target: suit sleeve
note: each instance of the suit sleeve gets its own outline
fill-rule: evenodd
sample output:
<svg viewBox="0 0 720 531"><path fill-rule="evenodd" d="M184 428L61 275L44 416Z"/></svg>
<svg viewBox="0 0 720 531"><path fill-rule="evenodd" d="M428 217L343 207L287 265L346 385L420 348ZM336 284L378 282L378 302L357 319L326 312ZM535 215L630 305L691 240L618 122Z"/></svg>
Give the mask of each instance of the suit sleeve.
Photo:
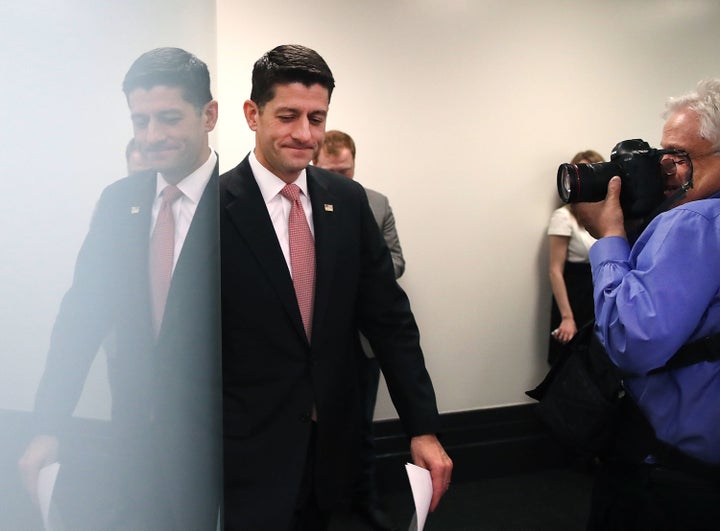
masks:
<svg viewBox="0 0 720 531"><path fill-rule="evenodd" d="M385 241L390 251L396 278L400 278L403 274L405 269L405 262L396 228L396 224L392 209L387 198L385 198L385 214L381 230Z"/></svg>
<svg viewBox="0 0 720 531"><path fill-rule="evenodd" d="M425 366L423 354L419 342L419 332L406 294L397 283L390 251L383 241L365 195L362 193L361 224L361 273L357 311L360 331L368 338L385 376L390 394L407 434L411 436L438 432L438 414L433 386Z"/></svg>
<svg viewBox="0 0 720 531"><path fill-rule="evenodd" d="M109 264L113 259L112 241L109 236L110 222L106 206L106 193L103 193L96 207L89 231L77 257L72 284L62 301L52 332L45 368L36 395L35 410L38 430L43 433L57 434L72 414L82 391L87 374L102 341L109 329L113 304L106 299L110 289L109 283L120 281L112 276Z"/></svg>

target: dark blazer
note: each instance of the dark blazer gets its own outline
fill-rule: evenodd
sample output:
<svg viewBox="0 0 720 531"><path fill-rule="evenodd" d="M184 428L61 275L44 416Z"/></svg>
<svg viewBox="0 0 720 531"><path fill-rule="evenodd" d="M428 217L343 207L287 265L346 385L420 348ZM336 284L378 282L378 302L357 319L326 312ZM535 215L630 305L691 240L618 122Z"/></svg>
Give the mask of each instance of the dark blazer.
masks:
<svg viewBox="0 0 720 531"><path fill-rule="evenodd" d="M88 232L77 259L72 285L63 300L53 330L47 362L35 401L39 432L61 435L61 450L69 448L62 442L91 364L104 338L112 331L115 345L108 354L108 375L112 398L112 434L107 451L108 462L118 470L96 472L97 489L104 490L108 477L126 476L126 483L133 485L141 481L161 486L168 499L153 499L148 504L166 505L175 522L185 522L177 528L206 528L212 528L217 517L217 492L214 501L198 492L209 492L219 487L221 445L220 424L219 277L217 207L217 165L196 211L174 271L162 326L156 339L152 327L149 292L148 255L152 205L156 189L155 172L145 172L122 179L106 188L100 197Z"/></svg>
<svg viewBox="0 0 720 531"><path fill-rule="evenodd" d="M351 484L360 420L355 357L358 327L369 338L381 364L395 405L409 436L437 432L437 411L434 394L419 345L418 331L406 295L396 283L391 258L371 212L364 189L351 180L312 166L307 169L308 190L312 204L316 253L316 285L311 345L306 339L289 272L262 196L247 159L220 177L220 207L224 398L225 490L225 518L229 528L285 531L294 510L309 450L314 456L315 489L321 508L330 508ZM312 404L318 409L314 448L310 449Z"/></svg>

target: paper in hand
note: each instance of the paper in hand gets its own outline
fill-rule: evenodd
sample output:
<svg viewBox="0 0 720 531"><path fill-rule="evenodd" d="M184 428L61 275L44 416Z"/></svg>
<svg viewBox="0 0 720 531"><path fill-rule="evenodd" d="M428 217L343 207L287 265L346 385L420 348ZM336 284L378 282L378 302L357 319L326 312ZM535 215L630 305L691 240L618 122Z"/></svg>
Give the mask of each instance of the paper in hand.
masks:
<svg viewBox="0 0 720 531"><path fill-rule="evenodd" d="M44 529L47 531L54 531L60 528L59 524L53 514L53 509L52 496L55 484L60 467L59 463L55 462L40 469L38 477L38 499L42 515Z"/></svg>
<svg viewBox="0 0 720 531"><path fill-rule="evenodd" d="M426 522L432 497L432 482L430 472L425 469L406 462L406 470L410 484L415 507L415 513L409 527L409 531L422 531Z"/></svg>

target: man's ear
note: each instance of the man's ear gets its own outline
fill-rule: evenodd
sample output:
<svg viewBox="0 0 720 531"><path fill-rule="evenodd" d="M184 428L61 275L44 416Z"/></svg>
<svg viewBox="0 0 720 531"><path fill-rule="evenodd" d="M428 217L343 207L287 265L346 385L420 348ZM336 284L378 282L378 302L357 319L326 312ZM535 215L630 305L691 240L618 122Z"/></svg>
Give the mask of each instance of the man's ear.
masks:
<svg viewBox="0 0 720 531"><path fill-rule="evenodd" d="M260 110L255 102L251 100L246 100L244 103L243 108L246 120L250 129L253 131L257 131L257 126L258 118L260 114Z"/></svg>
<svg viewBox="0 0 720 531"><path fill-rule="evenodd" d="M203 110L204 125L206 132L210 132L215 128L218 118L218 103L216 100L212 100L206 104Z"/></svg>

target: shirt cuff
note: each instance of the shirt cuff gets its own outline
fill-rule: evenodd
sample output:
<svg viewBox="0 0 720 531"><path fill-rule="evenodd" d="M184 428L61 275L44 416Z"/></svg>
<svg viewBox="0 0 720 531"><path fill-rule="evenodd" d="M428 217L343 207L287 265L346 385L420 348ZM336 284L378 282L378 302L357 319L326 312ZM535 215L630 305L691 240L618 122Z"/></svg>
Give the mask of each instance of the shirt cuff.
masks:
<svg viewBox="0 0 720 531"><path fill-rule="evenodd" d="M628 242L625 238L618 236L609 236L598 240L590 247L589 256L593 271L604 263L610 261L626 261L630 253L630 246Z"/></svg>

